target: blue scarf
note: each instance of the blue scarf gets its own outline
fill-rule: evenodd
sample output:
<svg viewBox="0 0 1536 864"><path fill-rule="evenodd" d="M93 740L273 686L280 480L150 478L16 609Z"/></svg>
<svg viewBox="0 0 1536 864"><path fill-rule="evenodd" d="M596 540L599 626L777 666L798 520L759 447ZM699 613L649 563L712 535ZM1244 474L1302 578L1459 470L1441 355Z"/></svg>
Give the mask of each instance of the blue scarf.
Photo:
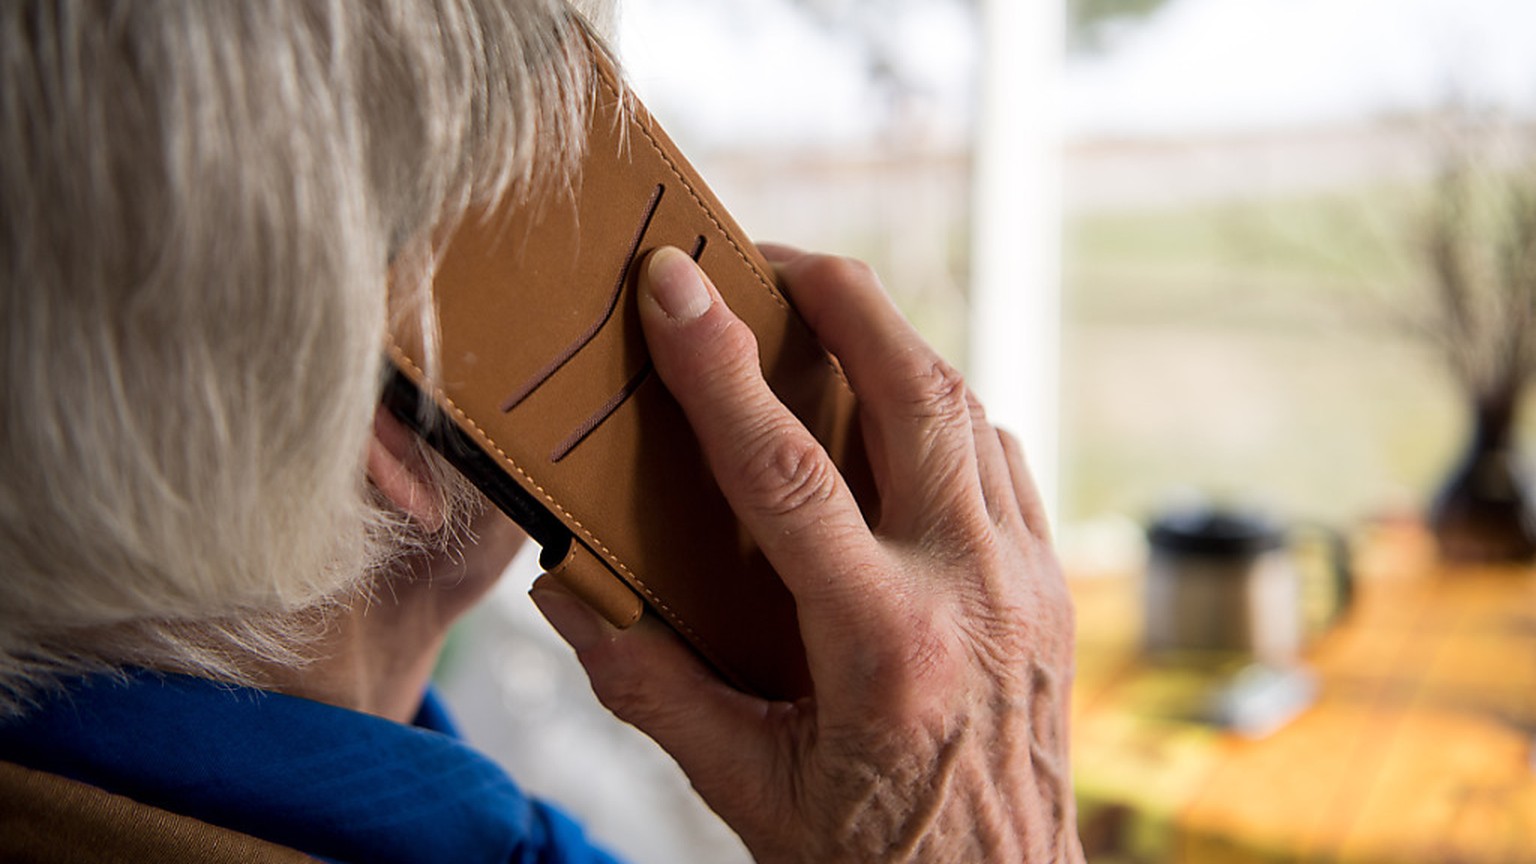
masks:
<svg viewBox="0 0 1536 864"><path fill-rule="evenodd" d="M526 796L498 766L460 740L440 700L430 689L412 726L297 697L220 684L193 677L135 671L124 680L105 676L82 678L18 720L0 725L0 759L77 780L142 802L338 862L508 862L559 864L613 864L614 859L591 844L568 815Z"/></svg>

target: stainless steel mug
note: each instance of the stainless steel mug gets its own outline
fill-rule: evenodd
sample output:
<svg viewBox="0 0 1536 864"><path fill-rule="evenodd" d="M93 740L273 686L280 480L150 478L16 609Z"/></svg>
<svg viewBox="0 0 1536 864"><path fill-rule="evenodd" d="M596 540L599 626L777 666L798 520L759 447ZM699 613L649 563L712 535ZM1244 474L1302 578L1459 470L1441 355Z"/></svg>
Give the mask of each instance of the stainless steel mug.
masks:
<svg viewBox="0 0 1536 864"><path fill-rule="evenodd" d="M1347 544L1338 532L1315 526L1293 529L1255 511L1220 508L1191 508L1165 514L1153 520L1148 529L1149 555L1144 601L1144 646L1149 654L1218 653L1241 655L1272 666L1294 666L1311 634L1346 612L1354 592ZM1298 536L1309 533L1321 536L1328 548L1326 571L1331 606L1320 622L1310 621L1304 601L1307 580L1292 544Z"/></svg>

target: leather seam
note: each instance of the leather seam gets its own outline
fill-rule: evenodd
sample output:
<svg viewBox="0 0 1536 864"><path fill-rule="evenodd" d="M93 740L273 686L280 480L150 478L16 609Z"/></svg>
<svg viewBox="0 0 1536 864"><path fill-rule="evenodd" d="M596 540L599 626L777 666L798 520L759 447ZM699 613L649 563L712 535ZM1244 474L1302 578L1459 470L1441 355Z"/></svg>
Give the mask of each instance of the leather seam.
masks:
<svg viewBox="0 0 1536 864"><path fill-rule="evenodd" d="M619 569L666 618L681 630L707 654L714 653L708 642L682 618L633 571L629 568L595 535L577 518L557 502L553 496L529 473L522 468L502 447L441 388L434 385L433 389L440 403L446 405L456 417L469 426L475 436L490 445L499 459L536 490L539 495L598 549L605 560ZM388 348L394 361L404 365L422 381L427 381L425 373L396 343L393 334L388 334Z"/></svg>

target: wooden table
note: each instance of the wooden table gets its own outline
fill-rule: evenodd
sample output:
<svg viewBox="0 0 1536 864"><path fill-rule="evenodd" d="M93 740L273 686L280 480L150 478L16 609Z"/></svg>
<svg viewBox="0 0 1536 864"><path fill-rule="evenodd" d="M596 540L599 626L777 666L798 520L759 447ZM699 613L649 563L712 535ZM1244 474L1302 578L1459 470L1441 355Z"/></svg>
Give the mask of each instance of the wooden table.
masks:
<svg viewBox="0 0 1536 864"><path fill-rule="evenodd" d="M1139 587L1133 578L1074 578L1079 624L1079 653L1072 741L1081 824L1091 860L1109 862L1264 862L1292 861L1389 862L1536 862L1536 777L1532 761L1532 735L1536 733L1536 571L1524 569L1440 569L1426 538L1410 525L1376 527L1360 544L1358 600L1348 620L1316 641L1307 658L1321 687L1315 703L1278 731L1255 740L1169 715L1147 698L1172 674L1138 659Z"/></svg>

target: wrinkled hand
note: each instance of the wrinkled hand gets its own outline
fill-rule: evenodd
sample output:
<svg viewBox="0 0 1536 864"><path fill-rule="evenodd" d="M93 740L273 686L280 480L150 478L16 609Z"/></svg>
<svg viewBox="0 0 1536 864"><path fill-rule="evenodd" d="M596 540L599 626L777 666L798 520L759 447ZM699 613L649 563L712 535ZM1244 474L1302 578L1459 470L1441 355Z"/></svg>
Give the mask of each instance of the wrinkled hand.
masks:
<svg viewBox="0 0 1536 864"><path fill-rule="evenodd" d="M649 620L626 632L611 629L567 594L540 588L534 600L575 649L601 702L671 752L703 798L742 838L759 861L1080 861L1068 764L1066 718L1072 669L1072 614L1039 499L1016 442L992 427L959 375L928 347L892 305L872 272L855 262L766 246L803 317L844 367L858 397L880 498L880 524L869 528L835 466L808 432L775 398L760 376L754 339L684 253L663 249L648 259L641 297L642 317L656 369L686 411L723 492L795 597L816 696L791 705L744 695L721 682L665 628Z"/></svg>

